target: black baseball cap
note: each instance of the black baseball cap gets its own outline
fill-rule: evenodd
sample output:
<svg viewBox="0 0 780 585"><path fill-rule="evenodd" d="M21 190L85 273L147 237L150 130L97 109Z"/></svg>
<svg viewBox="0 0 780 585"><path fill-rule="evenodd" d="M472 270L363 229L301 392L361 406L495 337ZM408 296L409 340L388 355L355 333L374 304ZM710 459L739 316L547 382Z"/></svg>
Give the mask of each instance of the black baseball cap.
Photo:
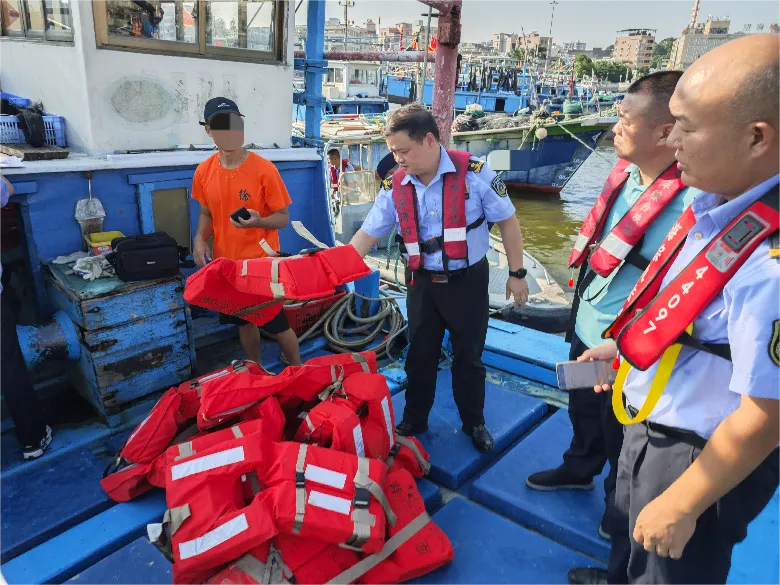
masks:
<svg viewBox="0 0 780 585"><path fill-rule="evenodd" d="M233 113L243 116L239 110L237 104L233 101L224 97L216 97L211 99L205 104L204 113L204 121L199 123L206 126L215 115Z"/></svg>

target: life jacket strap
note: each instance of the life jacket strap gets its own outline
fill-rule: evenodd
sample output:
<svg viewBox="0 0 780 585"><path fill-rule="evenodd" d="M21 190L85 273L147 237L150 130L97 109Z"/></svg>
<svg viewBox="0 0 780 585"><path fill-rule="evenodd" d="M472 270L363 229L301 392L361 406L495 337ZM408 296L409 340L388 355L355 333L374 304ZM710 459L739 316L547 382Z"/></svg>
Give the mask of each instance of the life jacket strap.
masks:
<svg viewBox="0 0 780 585"><path fill-rule="evenodd" d="M426 475L430 472L431 466L429 462L424 457L420 451L416 443L408 438L396 435L396 440L398 444L408 447L412 451L420 466Z"/></svg>
<svg viewBox="0 0 780 585"><path fill-rule="evenodd" d="M355 582L366 573L388 558L404 544L408 541L430 522L431 519L427 512L423 512L395 535L386 541L381 551L372 555L366 557L351 567L329 581L326 585L341 585Z"/></svg>
<svg viewBox="0 0 780 585"><path fill-rule="evenodd" d="M295 470L296 472L295 480L296 500L296 513L293 526L293 534L299 534L303 523L306 505L305 478L305 462L308 444L300 444Z"/></svg>
<svg viewBox="0 0 780 585"><path fill-rule="evenodd" d="M444 243L444 236L441 235L419 243L419 249L422 253L429 254L433 254L443 249ZM472 231L481 225L485 222L485 217L483 215L466 227L466 232ZM394 240L399 244L399 248L402 253L408 253L406 246L401 235L396 233Z"/></svg>

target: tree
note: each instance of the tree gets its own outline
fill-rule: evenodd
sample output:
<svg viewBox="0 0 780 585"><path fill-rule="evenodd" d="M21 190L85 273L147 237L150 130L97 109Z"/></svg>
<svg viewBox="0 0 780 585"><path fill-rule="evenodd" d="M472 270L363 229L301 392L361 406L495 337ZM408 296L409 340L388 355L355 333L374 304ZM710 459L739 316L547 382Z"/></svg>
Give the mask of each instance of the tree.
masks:
<svg viewBox="0 0 780 585"><path fill-rule="evenodd" d="M575 79L581 79L586 76L590 76L594 68L594 63L588 56L581 54L576 56L574 64Z"/></svg>
<svg viewBox="0 0 780 585"><path fill-rule="evenodd" d="M611 82L619 82L622 77L623 82L627 79L629 68L623 64L612 61L596 61L594 65L595 72L598 77L603 80L607 80Z"/></svg>
<svg viewBox="0 0 780 585"><path fill-rule="evenodd" d="M654 47L652 55L652 65L656 68L660 67L661 62L669 58L672 50L672 46L676 39L673 37L668 37L657 43Z"/></svg>
<svg viewBox="0 0 780 585"><path fill-rule="evenodd" d="M609 45L605 50L607 54L612 55L614 51L614 43L613 45Z"/></svg>
<svg viewBox="0 0 780 585"><path fill-rule="evenodd" d="M650 68L646 66L644 67L638 68L637 73L637 75L641 77L650 73Z"/></svg>
<svg viewBox="0 0 780 585"><path fill-rule="evenodd" d="M517 47L510 50L507 54L507 56L518 62L523 62L526 58L525 48Z"/></svg>

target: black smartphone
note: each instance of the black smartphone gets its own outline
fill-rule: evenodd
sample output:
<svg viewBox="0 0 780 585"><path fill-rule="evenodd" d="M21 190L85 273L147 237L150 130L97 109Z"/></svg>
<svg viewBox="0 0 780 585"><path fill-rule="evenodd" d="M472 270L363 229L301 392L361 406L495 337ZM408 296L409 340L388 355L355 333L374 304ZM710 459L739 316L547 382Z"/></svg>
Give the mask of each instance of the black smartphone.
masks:
<svg viewBox="0 0 780 585"><path fill-rule="evenodd" d="M611 362L600 360L592 360L594 361L575 362L577 361L560 362L556 364L556 370L559 388L564 390L581 389L592 389L595 385L608 384L613 384L616 378L617 371L613 369Z"/></svg>
<svg viewBox="0 0 780 585"><path fill-rule="evenodd" d="M245 207L241 207L241 208L232 213L230 216L235 222L239 223L239 218L246 220L251 219L251 215Z"/></svg>

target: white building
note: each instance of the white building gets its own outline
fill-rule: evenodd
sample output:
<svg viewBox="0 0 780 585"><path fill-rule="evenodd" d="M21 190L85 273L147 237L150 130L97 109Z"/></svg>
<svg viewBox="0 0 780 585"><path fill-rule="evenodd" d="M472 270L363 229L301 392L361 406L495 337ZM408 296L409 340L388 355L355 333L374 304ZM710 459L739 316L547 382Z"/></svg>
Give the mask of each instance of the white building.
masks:
<svg viewBox="0 0 780 585"><path fill-rule="evenodd" d="M730 21L728 19L714 18L710 15L705 23L698 24L693 28L687 27L681 36L673 44L667 69L674 70L684 70L702 55L718 46L745 35L741 33L729 34Z"/></svg>

